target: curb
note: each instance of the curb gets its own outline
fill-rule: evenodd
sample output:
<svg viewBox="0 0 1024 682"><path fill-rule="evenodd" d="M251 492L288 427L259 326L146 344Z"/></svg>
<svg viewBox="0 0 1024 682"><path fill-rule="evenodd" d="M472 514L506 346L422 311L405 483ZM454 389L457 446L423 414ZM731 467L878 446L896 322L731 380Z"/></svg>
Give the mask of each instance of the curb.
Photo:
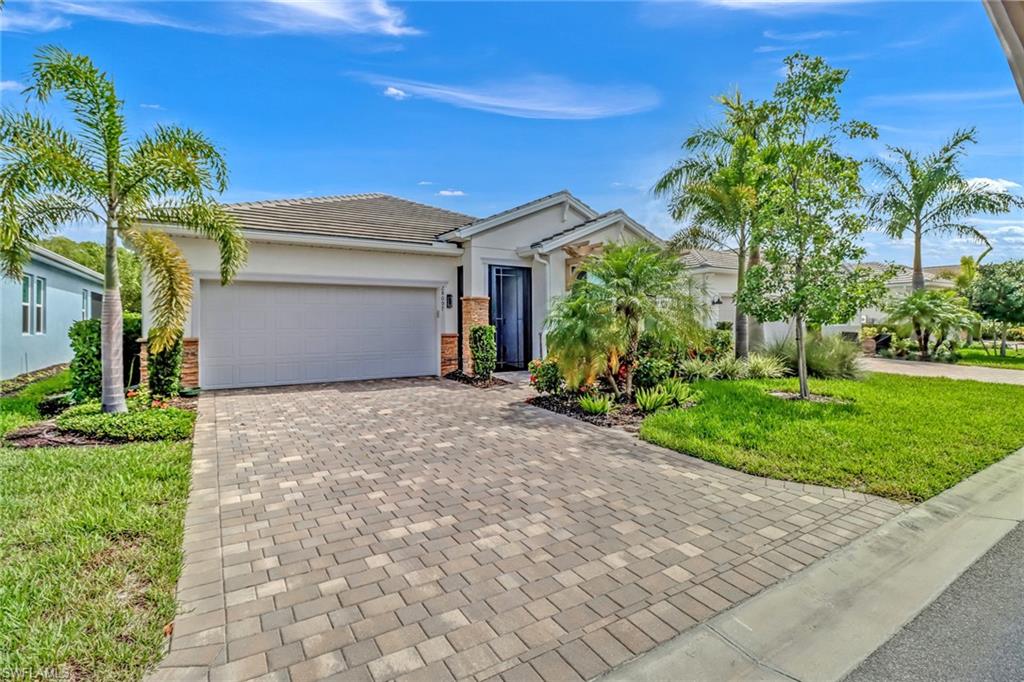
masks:
<svg viewBox="0 0 1024 682"><path fill-rule="evenodd" d="M829 681L842 679L945 590L962 573L1024 519L1024 448L925 502L891 519L874 531L793 576L602 677L601 682L705 680L772 680Z"/></svg>

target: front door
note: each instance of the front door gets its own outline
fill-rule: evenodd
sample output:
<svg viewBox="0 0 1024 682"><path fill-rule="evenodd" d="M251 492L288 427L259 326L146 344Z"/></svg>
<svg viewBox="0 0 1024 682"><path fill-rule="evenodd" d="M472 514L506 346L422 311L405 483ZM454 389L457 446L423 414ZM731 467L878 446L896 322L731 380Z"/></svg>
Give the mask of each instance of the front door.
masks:
<svg viewBox="0 0 1024 682"><path fill-rule="evenodd" d="M490 285L490 322L496 327L497 367L498 371L525 370L530 358L530 290L530 268L491 265L489 269Z"/></svg>

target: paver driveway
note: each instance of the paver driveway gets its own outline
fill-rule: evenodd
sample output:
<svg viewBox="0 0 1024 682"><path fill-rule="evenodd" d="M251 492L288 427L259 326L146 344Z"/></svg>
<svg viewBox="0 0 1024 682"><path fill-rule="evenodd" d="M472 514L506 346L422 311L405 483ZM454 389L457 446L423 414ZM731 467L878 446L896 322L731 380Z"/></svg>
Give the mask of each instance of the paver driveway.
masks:
<svg viewBox="0 0 1024 682"><path fill-rule="evenodd" d="M733 472L523 404L522 387L481 390L446 381L421 379L225 392L203 395L196 432L193 491L186 520L186 564L179 585L180 609L167 658L154 677L240 680L269 674L268 679L446 679L569 680L595 677L777 581L882 523L900 509L893 503L848 492L767 480Z"/></svg>

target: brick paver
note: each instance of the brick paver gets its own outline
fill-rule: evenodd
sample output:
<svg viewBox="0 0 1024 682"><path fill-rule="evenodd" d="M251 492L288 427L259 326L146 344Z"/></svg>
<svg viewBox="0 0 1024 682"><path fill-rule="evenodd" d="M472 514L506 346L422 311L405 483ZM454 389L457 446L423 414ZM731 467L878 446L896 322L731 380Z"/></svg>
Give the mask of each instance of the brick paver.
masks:
<svg viewBox="0 0 1024 682"><path fill-rule="evenodd" d="M209 393L200 398L193 459L193 487L186 519L185 564L179 584L179 611L167 658L152 679L274 680L537 680L592 679L774 583L872 529L900 510L891 502L846 491L768 480L728 470L638 441L633 436L580 423L524 404L522 387L481 390L448 381L420 379Z"/></svg>

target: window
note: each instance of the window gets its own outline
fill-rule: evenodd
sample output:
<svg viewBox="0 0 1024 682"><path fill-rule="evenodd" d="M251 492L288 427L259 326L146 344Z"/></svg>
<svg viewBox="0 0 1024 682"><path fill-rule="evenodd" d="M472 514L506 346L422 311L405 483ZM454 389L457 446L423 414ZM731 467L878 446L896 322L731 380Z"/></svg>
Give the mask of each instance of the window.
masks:
<svg viewBox="0 0 1024 682"><path fill-rule="evenodd" d="M101 293L92 292L91 294L90 319L101 319L103 297Z"/></svg>
<svg viewBox="0 0 1024 682"><path fill-rule="evenodd" d="M81 314L80 319L85 320L89 319L90 297L90 292L84 288L81 293Z"/></svg>
<svg viewBox="0 0 1024 682"><path fill-rule="evenodd" d="M34 301L35 313L35 334L44 334L46 330L46 316L45 312L46 294L46 282L45 278L35 277L35 297Z"/></svg>
<svg viewBox="0 0 1024 682"><path fill-rule="evenodd" d="M22 279L22 334L29 334L32 332L31 323L31 296L33 285L31 276L25 275Z"/></svg>

